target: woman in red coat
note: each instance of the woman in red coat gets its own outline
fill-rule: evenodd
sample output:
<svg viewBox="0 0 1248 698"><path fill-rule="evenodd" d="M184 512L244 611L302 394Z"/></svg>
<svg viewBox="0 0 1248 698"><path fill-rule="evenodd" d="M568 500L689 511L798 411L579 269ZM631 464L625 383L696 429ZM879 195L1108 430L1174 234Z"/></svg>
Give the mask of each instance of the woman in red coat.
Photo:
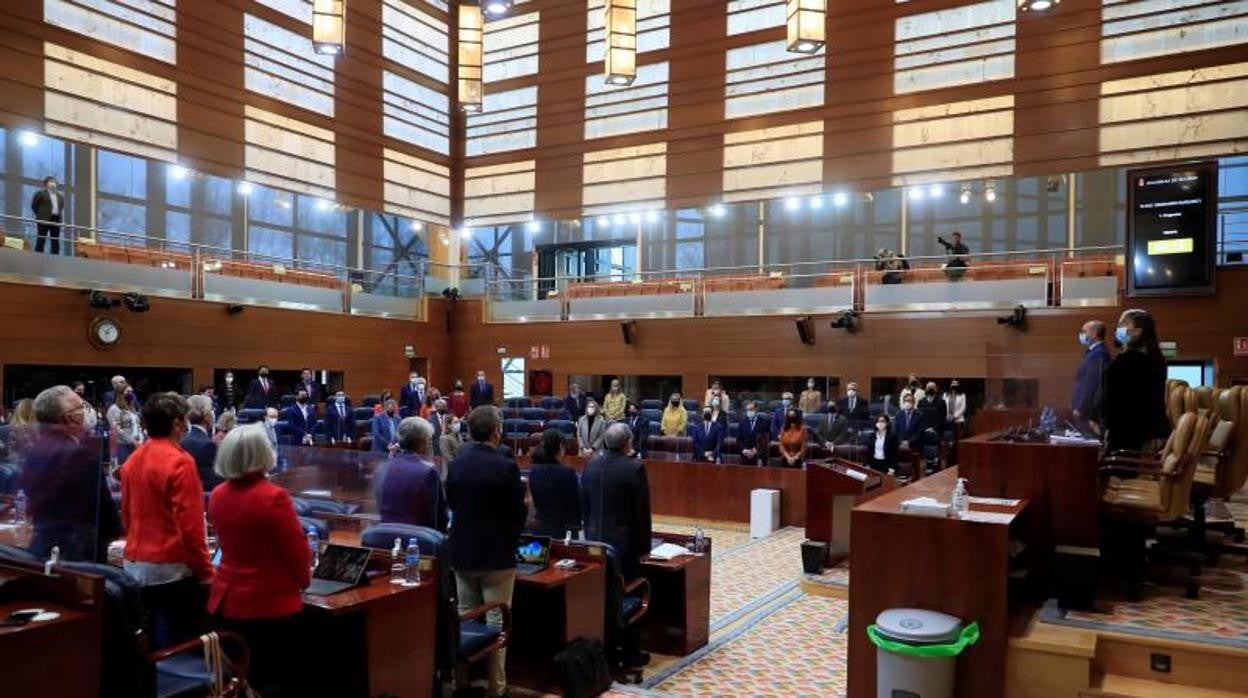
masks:
<svg viewBox="0 0 1248 698"><path fill-rule="evenodd" d="M306 538L287 492L266 479L265 473L275 465L275 455L263 425L250 425L232 429L220 445L213 469L226 481L211 492L208 515L217 533L221 554L220 565L214 577L207 607L221 629L237 633L245 639L251 651L250 683L266 698L300 694L293 681L308 667L300 667L297 618L303 607L301 593L310 583L310 555Z"/></svg>

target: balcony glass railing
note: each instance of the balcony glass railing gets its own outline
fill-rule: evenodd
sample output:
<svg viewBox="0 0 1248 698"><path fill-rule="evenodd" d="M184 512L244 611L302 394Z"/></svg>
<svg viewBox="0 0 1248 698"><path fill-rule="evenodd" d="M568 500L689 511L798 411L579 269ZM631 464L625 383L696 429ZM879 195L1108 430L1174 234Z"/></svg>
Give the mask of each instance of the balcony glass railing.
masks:
<svg viewBox="0 0 1248 698"><path fill-rule="evenodd" d="M5 233L0 251L0 279L118 292L136 292L156 296L203 299L212 301L421 320L425 316L425 276L355 269L305 260L294 260L256 253L136 235L125 232L62 224L60 254L35 253L30 236ZM31 219L2 216L4 230L34 227Z"/></svg>

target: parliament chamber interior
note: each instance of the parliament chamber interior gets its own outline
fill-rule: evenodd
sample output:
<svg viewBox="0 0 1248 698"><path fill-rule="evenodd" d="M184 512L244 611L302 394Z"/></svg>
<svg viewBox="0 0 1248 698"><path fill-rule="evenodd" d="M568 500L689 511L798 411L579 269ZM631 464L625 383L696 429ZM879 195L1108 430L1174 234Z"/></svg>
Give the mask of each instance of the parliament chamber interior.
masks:
<svg viewBox="0 0 1248 698"><path fill-rule="evenodd" d="M847 696L851 698L1225 698L1248 695L1248 0L12 0L0 4L0 561L0 695L10 698L595 696Z"/></svg>

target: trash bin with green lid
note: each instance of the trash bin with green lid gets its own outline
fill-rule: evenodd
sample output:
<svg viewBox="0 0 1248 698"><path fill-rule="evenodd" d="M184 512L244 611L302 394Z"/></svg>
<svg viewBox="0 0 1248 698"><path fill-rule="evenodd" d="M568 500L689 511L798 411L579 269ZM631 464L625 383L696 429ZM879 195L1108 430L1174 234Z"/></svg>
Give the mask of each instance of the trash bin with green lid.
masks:
<svg viewBox="0 0 1248 698"><path fill-rule="evenodd" d="M877 647L877 698L953 698L956 674L956 658L965 648L978 640L979 632L977 622L964 626L960 619L946 614L915 608L897 608L883 611L867 629L868 636Z"/></svg>

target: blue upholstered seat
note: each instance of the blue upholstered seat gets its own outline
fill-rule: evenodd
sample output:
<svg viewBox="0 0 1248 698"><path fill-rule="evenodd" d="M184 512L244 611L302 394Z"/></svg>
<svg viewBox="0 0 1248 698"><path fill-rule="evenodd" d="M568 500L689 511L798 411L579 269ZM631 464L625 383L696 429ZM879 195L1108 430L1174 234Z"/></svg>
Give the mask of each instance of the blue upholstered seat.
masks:
<svg viewBox="0 0 1248 698"><path fill-rule="evenodd" d="M500 635L500 628L480 621L465 621L460 624L459 650L460 656L470 656L480 651L498 639Z"/></svg>

